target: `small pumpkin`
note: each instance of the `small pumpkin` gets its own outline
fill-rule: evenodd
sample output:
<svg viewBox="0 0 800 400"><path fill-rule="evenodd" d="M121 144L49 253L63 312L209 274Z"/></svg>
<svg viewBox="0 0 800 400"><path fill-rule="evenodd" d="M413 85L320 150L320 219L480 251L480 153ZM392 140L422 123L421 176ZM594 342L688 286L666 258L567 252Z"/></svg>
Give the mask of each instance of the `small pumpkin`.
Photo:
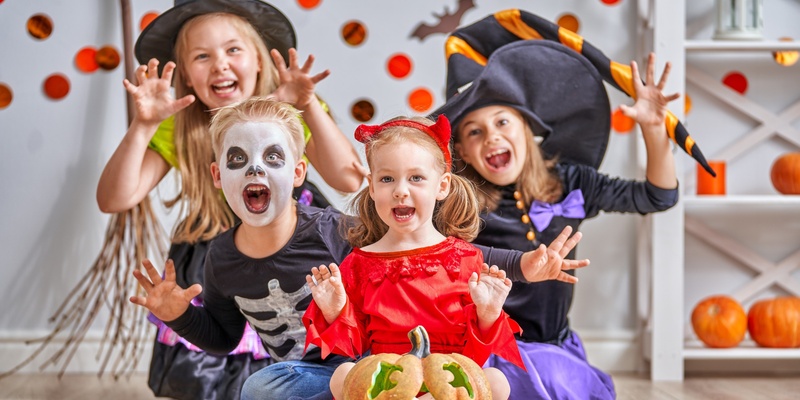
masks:
<svg viewBox="0 0 800 400"><path fill-rule="evenodd" d="M392 399L403 400L414 399L421 392L429 392L436 399L476 400L483 399L491 399L491 390L482 368L469 358L457 353L447 354L431 354L429 337L424 327L418 326L408 333L412 346L411 351L404 355L389 353L370 355L357 362L345 378L343 385L343 395L345 400L384 400Z"/></svg>
<svg viewBox="0 0 800 400"><path fill-rule="evenodd" d="M753 304L748 313L748 328L751 337L759 346L778 348L793 348L800 347L800 297L780 297L778 298L761 300Z"/></svg>
<svg viewBox="0 0 800 400"><path fill-rule="evenodd" d="M712 348L727 348L736 346L742 341L747 330L747 317L743 308L737 301L730 297L722 295L718 295L703 299L696 305L692 313L691 320L694 332L703 343Z"/></svg>
<svg viewBox="0 0 800 400"><path fill-rule="evenodd" d="M800 152L791 152L783 155L776 159L771 168L770 175L773 186L780 193L789 195L794 194L800 194Z"/></svg>

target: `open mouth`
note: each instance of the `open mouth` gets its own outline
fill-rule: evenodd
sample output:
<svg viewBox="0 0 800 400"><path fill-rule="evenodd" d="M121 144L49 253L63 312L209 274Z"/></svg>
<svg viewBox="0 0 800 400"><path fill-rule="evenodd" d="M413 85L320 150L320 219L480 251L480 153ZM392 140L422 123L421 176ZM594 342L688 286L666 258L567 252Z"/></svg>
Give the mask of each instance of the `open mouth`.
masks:
<svg viewBox="0 0 800 400"><path fill-rule="evenodd" d="M270 190L265 185L259 184L248 184L243 191L243 200L248 211L255 214L259 214L264 212L268 209L270 201Z"/></svg>
<svg viewBox="0 0 800 400"><path fill-rule="evenodd" d="M511 158L511 152L507 149L501 149L495 151L491 153L485 157L486 163L492 168L498 170L503 168L509 165Z"/></svg>
<svg viewBox="0 0 800 400"><path fill-rule="evenodd" d="M238 86L238 82L231 80L222 82L210 86L215 94L227 94L231 93L236 90Z"/></svg>
<svg viewBox="0 0 800 400"><path fill-rule="evenodd" d="M406 207L397 207L392 209L394 218L397 220L402 221L410 219L414 216L415 212L415 208L411 207Z"/></svg>

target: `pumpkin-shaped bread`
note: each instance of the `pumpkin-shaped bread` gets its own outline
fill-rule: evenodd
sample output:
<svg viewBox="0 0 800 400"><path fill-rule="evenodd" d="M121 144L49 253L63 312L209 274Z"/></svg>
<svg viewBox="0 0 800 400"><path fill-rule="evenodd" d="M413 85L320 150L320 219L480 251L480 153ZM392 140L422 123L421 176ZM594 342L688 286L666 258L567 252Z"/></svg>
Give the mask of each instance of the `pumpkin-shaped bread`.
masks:
<svg viewBox="0 0 800 400"><path fill-rule="evenodd" d="M457 353L447 354L431 354L428 334L421 325L409 332L412 348L409 353L402 355L390 353L371 355L357 362L345 378L343 392L344 400L406 400L413 399L421 392L430 392L435 399L449 399L464 400L491 399L491 390L481 367L469 358Z"/></svg>

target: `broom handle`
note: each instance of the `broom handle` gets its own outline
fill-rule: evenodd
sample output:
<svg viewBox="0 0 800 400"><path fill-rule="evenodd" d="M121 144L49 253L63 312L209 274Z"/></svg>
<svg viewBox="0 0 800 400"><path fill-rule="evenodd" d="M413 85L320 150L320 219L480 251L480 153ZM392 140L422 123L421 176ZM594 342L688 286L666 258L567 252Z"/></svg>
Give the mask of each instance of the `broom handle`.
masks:
<svg viewBox="0 0 800 400"><path fill-rule="evenodd" d="M131 11L130 0L120 0L122 15L123 43L125 76L130 82L135 83L135 72L133 64L133 59L134 59L132 47L133 40L132 36ZM127 114L128 126L132 122L135 110L132 97L126 90L126 96Z"/></svg>

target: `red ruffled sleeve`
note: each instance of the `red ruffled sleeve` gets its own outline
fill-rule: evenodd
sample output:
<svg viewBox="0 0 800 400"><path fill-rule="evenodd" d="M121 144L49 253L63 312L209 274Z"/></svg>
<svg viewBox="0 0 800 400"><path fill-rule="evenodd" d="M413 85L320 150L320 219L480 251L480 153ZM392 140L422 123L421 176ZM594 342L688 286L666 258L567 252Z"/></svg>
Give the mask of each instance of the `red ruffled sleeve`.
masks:
<svg viewBox="0 0 800 400"><path fill-rule="evenodd" d="M310 343L320 348L322 359L326 358L331 353L342 355L355 358L365 352L366 341L363 334L364 330L362 324L357 317L349 298L342 311L335 321L328 324L316 303L312 300L304 314L303 321L307 331L306 340L306 351Z"/></svg>
<svg viewBox="0 0 800 400"><path fill-rule="evenodd" d="M488 332L481 333L478 323L476 307L473 303L465 306L464 311L468 319L466 335L466 342L463 355L469 357L479 365L484 365L490 355L494 354L526 370L519 351L514 334L521 332L521 327L503 311Z"/></svg>

